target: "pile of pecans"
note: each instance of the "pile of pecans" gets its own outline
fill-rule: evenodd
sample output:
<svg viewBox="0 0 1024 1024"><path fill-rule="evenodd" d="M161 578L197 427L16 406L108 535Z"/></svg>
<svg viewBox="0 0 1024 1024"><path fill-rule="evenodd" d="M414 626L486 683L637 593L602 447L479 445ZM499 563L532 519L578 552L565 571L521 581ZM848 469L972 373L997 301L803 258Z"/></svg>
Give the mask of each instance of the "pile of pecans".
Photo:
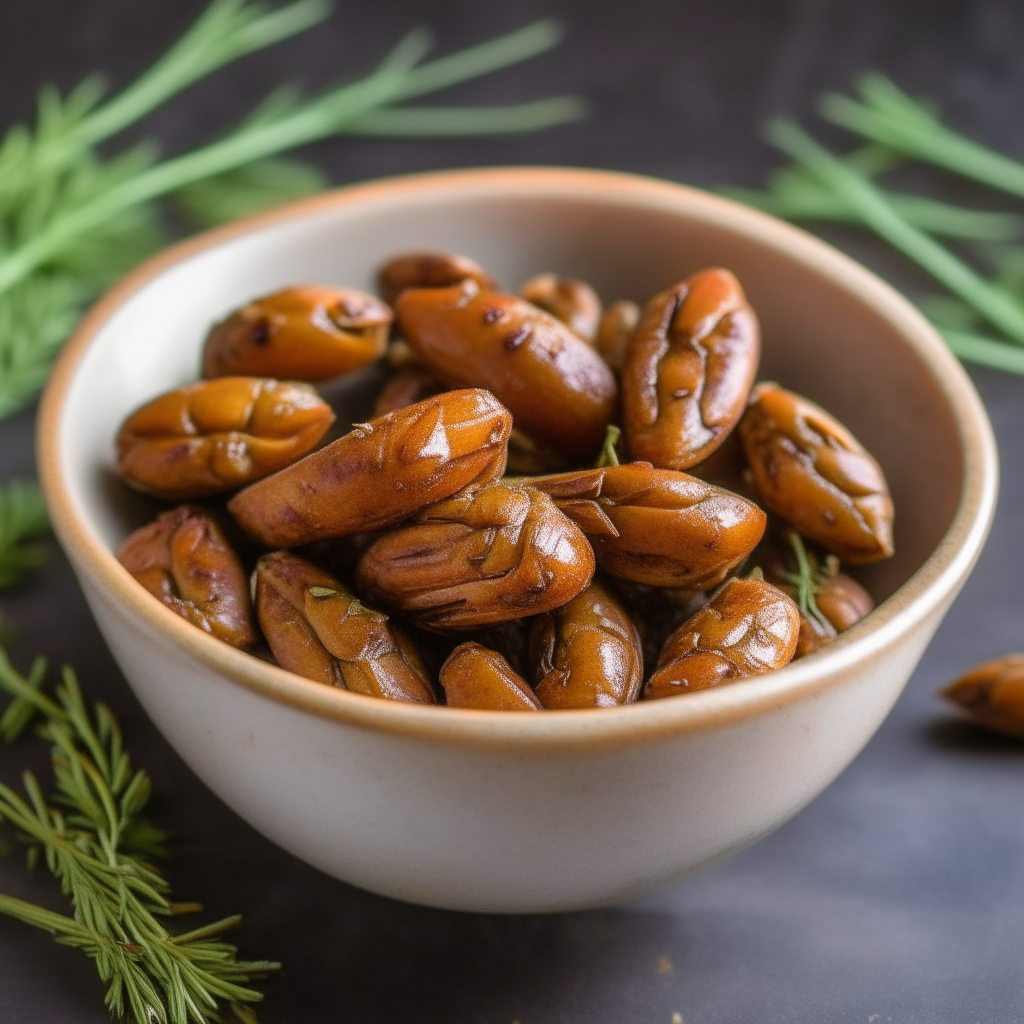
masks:
<svg viewBox="0 0 1024 1024"><path fill-rule="evenodd" d="M117 557L150 594L211 635L313 680L379 698L492 710L589 709L682 694L772 670L819 648L872 610L871 596L839 567L891 556L893 506L881 468L846 429L815 404L770 382L755 383L761 345L757 319L734 275L720 268L704 269L639 305L622 299L605 308L588 284L545 274L507 295L475 261L448 253L412 253L389 261L380 271L382 299L350 289L303 285L258 299L213 326L204 343L201 381L162 395L128 416L117 437L117 470L129 486L179 505L127 537ZM336 414L311 383L337 378L384 357L391 370L372 419L317 450ZM201 501L231 494L225 509Z"/></svg>

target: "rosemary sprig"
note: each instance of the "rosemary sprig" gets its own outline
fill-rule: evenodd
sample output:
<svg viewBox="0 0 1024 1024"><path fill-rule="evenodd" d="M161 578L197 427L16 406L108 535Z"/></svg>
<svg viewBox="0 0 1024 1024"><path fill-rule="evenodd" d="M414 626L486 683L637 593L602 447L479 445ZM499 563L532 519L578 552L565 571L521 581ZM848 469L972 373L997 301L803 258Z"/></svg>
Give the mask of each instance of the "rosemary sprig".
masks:
<svg viewBox="0 0 1024 1024"><path fill-rule="evenodd" d="M12 480L0 487L0 589L11 586L19 582L26 570L40 566L49 557L49 548L36 540L50 529L43 499L37 484L33 481Z"/></svg>
<svg viewBox="0 0 1024 1024"><path fill-rule="evenodd" d="M950 291L1015 342L1024 346L1024 308L1012 297L986 280L971 267L933 239L904 220L877 187L823 147L791 121L774 120L767 127L767 138L857 210L863 223L937 279Z"/></svg>
<svg viewBox="0 0 1024 1024"><path fill-rule="evenodd" d="M731 197L784 219L799 220L807 219L862 224L863 218L857 205L845 194L831 189L802 167L781 169L770 176L767 191L727 187L722 191ZM977 242L1004 242L1018 239L1024 229L1024 218L1014 214L996 211L981 211L949 204L926 197L879 188L879 192L903 220L920 231L953 239Z"/></svg>
<svg viewBox="0 0 1024 1024"><path fill-rule="evenodd" d="M238 961L236 948L220 938L241 921L236 915L178 936L165 929L162 918L202 909L196 904L173 904L168 883L149 859L162 845L162 835L141 816L152 789L147 773L132 766L115 717L102 703L88 707L73 671L66 667L53 695L44 691L45 662L38 658L28 676L19 674L0 650L0 688L13 698L0 722L7 722L4 739L14 739L36 718L43 719L38 734L51 743L55 794L48 802L33 772L23 773L24 797L0 783L0 819L13 826L28 845L29 863L44 862L72 903L73 916L58 914L0 893L0 912L51 933L60 942L82 950L95 961L106 990L106 1005L114 1016L141 1024L203 1024L216 1018L219 1002L237 1005L240 1019L253 1019L242 1006L262 998L249 982L280 969L280 964L266 961ZM20 707L18 725L11 723L11 708Z"/></svg>
<svg viewBox="0 0 1024 1024"><path fill-rule="evenodd" d="M786 530L786 538L793 551L797 566L797 572L793 573L785 572L781 574L796 590L796 602L801 613L808 618L812 618L827 629L832 627L816 604L815 595L821 591L823 583L823 574L807 551L802 538L795 530Z"/></svg>
<svg viewBox="0 0 1024 1024"><path fill-rule="evenodd" d="M546 19L479 45L430 61L424 60L431 38L421 29L407 35L370 75L308 100L299 100L293 90L279 90L236 129L197 150L157 162L155 146L142 145L109 159L100 159L95 149L204 76L235 59L293 36L323 19L330 10L324 0L301 0L272 11L248 0L214 0L189 31L143 76L104 104L97 78L90 78L63 100L52 90L42 91L35 129L15 125L0 142L0 418L27 403L41 387L55 355L86 301L164 240L156 201L173 194L184 210L205 226L321 186L319 175L273 159L277 154L336 134L449 135L531 131L580 117L584 107L575 97L556 97L531 103L496 107L414 108L399 104L537 56L560 40L558 24Z"/></svg>
<svg viewBox="0 0 1024 1024"><path fill-rule="evenodd" d="M861 102L840 94L830 93L821 98L820 109L823 117L849 130L886 146L897 152L931 163L1015 196L1024 197L1024 164L979 144L952 130L942 123L932 109L910 98L883 74L872 70L861 77L858 84Z"/></svg>

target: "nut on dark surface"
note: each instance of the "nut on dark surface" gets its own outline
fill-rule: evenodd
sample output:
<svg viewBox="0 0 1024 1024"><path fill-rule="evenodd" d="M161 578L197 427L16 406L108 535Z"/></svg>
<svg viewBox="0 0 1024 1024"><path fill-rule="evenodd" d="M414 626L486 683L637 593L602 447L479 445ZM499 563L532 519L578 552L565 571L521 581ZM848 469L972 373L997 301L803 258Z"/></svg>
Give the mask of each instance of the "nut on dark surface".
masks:
<svg viewBox="0 0 1024 1024"><path fill-rule="evenodd" d="M975 666L941 690L940 694L953 703L977 723L987 728L1012 736L1024 738L1024 653L1011 653Z"/></svg>

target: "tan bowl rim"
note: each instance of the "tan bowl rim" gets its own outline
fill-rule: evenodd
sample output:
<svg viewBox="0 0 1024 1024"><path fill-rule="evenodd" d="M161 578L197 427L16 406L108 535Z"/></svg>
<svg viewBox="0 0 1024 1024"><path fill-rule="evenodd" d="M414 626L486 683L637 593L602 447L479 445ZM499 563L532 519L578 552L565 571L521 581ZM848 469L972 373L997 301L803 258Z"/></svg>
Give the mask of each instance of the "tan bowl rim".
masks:
<svg viewBox="0 0 1024 1024"><path fill-rule="evenodd" d="M867 269L814 236L756 210L688 186L626 173L558 167L498 167L413 174L348 186L288 204L173 245L125 276L92 307L62 352L45 391L38 416L37 451L40 479L55 532L77 568L126 610L145 635L168 638L202 664L239 685L299 711L356 727L435 743L548 752L630 745L726 727L811 698L843 683L850 671L891 649L946 600L975 563L994 515L998 470L995 442L985 410L967 374L923 316L901 295ZM292 674L236 650L195 628L140 588L86 522L60 472L60 425L69 389L88 346L120 306L170 267L239 236L329 209L383 204L430 192L450 194L563 196L684 214L747 235L814 269L885 317L924 359L958 424L964 471L960 502L945 535L923 565L867 619L819 653L764 676L678 698L635 704L620 708L538 714L463 710L392 702L334 689Z"/></svg>

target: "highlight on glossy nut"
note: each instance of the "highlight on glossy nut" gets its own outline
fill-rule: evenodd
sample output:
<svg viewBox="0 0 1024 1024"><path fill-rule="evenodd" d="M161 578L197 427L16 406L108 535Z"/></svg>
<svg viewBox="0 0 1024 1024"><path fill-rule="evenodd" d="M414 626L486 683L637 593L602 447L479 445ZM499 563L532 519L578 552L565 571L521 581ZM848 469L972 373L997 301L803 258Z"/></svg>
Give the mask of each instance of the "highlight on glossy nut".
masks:
<svg viewBox="0 0 1024 1024"><path fill-rule="evenodd" d="M682 470L701 462L720 445L739 420L755 378L760 354L760 333L757 319L735 277L727 269L711 268L699 272L648 300L629 342L622 372L622 426L631 456L665 468Z"/></svg>
<svg viewBox="0 0 1024 1024"><path fill-rule="evenodd" d="M154 521L133 532L121 545L116 556L126 570L151 594L183 618L226 643L244 650L255 646L257 638L247 580L242 564L213 517L198 506L183 505L162 514Z"/></svg>
<svg viewBox="0 0 1024 1024"><path fill-rule="evenodd" d="M386 616L365 606L334 577L308 560L281 550L261 557L253 575L253 590L260 625L277 662L287 670L322 683L379 698L418 703L434 703L434 696L426 672L413 644L400 631L391 627Z"/></svg>
<svg viewBox="0 0 1024 1024"><path fill-rule="evenodd" d="M440 683L445 692L447 706L454 707L502 711L522 711L541 710L542 706L524 679L514 671L502 655L472 640L455 648L442 666L440 672Z"/></svg>
<svg viewBox="0 0 1024 1024"><path fill-rule="evenodd" d="M761 578L730 579L708 604L676 630L666 642L655 670L644 687L644 699L655 699L688 693L784 667L794 656L800 628L800 615L796 604L784 593Z"/></svg>
<svg viewBox="0 0 1024 1024"><path fill-rule="evenodd" d="M979 724L993 730L1024 739L1024 654L1012 653L977 665L942 689L940 693Z"/></svg>
<svg viewBox="0 0 1024 1024"><path fill-rule="evenodd" d="M239 492L227 507L248 535L268 547L291 547L384 528L407 518L423 507L451 495L472 482L495 479L503 473L512 417L493 395L480 389L448 391L355 427L348 434L283 471Z"/></svg>
<svg viewBox="0 0 1024 1024"><path fill-rule="evenodd" d="M459 284L467 280L473 281L483 290L493 290L497 282L475 261L463 255L439 251L424 251L403 254L385 263L379 270L379 282L383 298L390 305L394 305L402 291L409 288L441 288Z"/></svg>
<svg viewBox="0 0 1024 1024"><path fill-rule="evenodd" d="M401 331L420 358L450 385L488 388L512 413L517 429L571 458L590 459L596 454L617 408L616 378L597 352L556 318L517 296L481 291L477 284L468 280L452 288L406 289L397 300L396 311Z"/></svg>
<svg viewBox="0 0 1024 1024"><path fill-rule="evenodd" d="M594 341L594 346L614 372L621 373L624 364L630 338L639 321L641 310L638 304L630 300L617 300L608 306L602 313Z"/></svg>
<svg viewBox="0 0 1024 1024"><path fill-rule="evenodd" d="M561 277L551 272L533 277L521 287L519 293L520 297L555 317L586 341L592 343L596 335L602 312L600 299L592 287L583 281Z"/></svg>
<svg viewBox="0 0 1024 1024"><path fill-rule="evenodd" d="M805 535L850 564L867 564L893 555L893 504L885 477L878 463L840 422L811 401L768 381L755 387L748 409L739 425L740 439L762 503Z"/></svg>
<svg viewBox="0 0 1024 1024"><path fill-rule="evenodd" d="M570 519L561 513L546 494L529 487L500 482L463 491L423 510L414 520L381 536L362 557L357 572L357 585L380 605L405 615L420 626L440 631L469 629L548 611L569 601L588 585L594 573L594 556L585 536Z"/></svg>
<svg viewBox="0 0 1024 1024"><path fill-rule="evenodd" d="M309 385L252 377L224 377L181 387L156 398L131 414L122 425L116 440L118 474L135 489L169 500L197 499L238 489L295 462L314 448L335 419L331 409Z"/></svg>
<svg viewBox="0 0 1024 1024"><path fill-rule="evenodd" d="M639 634L625 609L605 585L595 579L583 592L561 607L534 618L530 641L530 665L537 698L546 709L575 709L616 706L637 700L643 680L643 653Z"/></svg>
<svg viewBox="0 0 1024 1024"><path fill-rule="evenodd" d="M384 351L393 315L391 309L377 298L354 289L307 285L287 289L252 301L212 327L204 343L202 366L203 377L247 375L306 381L321 381L352 371L377 359Z"/></svg>
<svg viewBox="0 0 1024 1024"><path fill-rule="evenodd" d="M532 478L528 482L551 496L559 507L587 534L599 565L607 574L632 582L661 587L707 589L720 583L759 543L766 527L766 516L757 506L741 497L680 472L657 468L644 461Z"/></svg>

